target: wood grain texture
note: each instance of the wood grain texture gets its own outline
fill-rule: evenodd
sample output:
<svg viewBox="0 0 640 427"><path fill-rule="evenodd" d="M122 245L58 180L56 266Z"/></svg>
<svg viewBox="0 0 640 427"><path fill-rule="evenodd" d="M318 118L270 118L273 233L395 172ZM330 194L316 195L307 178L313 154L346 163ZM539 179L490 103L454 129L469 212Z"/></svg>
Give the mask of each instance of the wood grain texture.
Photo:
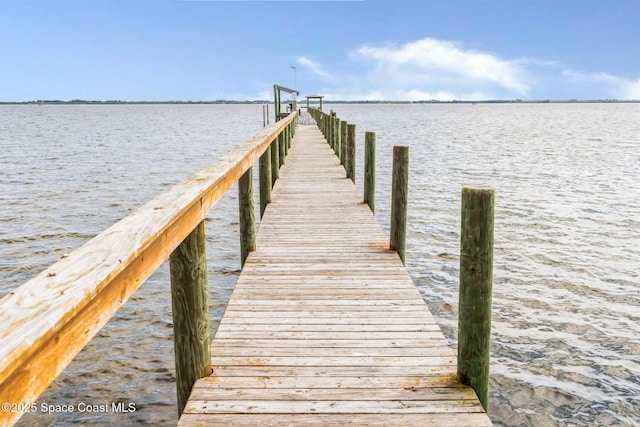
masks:
<svg viewBox="0 0 640 427"><path fill-rule="evenodd" d="M408 197L409 154L409 147L405 146L393 146L392 186L390 236L390 248L397 252L404 265L405 262L406 240L406 232Z"/></svg>
<svg viewBox="0 0 640 427"><path fill-rule="evenodd" d="M0 402L34 402L55 378L133 293L193 230L202 221L209 210L259 157L282 130L294 118L294 114L268 127L211 165L154 199L88 242L0 300ZM0 412L0 424L10 424L16 421L20 413Z"/></svg>
<svg viewBox="0 0 640 427"><path fill-rule="evenodd" d="M170 268L172 312L174 335L174 352L175 356L178 415L180 415L186 403L193 385L197 379L210 375L211 371L210 336L210 329L207 274L204 221L198 225L170 256Z"/></svg>
<svg viewBox="0 0 640 427"><path fill-rule="evenodd" d="M347 175L349 171L347 166L348 162L347 135L347 129L348 123L344 120L340 120L340 138L341 144L340 151L338 155L340 162L345 168Z"/></svg>
<svg viewBox="0 0 640 427"><path fill-rule="evenodd" d="M364 200L368 205L373 213L375 211L375 198L376 166L376 133L368 131L365 134L364 172Z"/></svg>
<svg viewBox="0 0 640 427"><path fill-rule="evenodd" d="M346 142L345 155L347 160L345 165L346 167L347 177L351 179L355 184L356 176L356 124L348 124L346 133L345 137Z"/></svg>
<svg viewBox="0 0 640 427"><path fill-rule="evenodd" d="M448 425L491 426L490 421L472 389L456 382L456 357L395 252L390 250L388 240L337 158L317 127L300 125L296 133L287 161L273 190L272 199L258 230L256 251L249 254L212 343L212 376L197 380L179 426L205 425L365 425L410 426Z"/></svg>
<svg viewBox="0 0 640 427"><path fill-rule="evenodd" d="M459 380L475 389L485 409L489 408L489 376L492 297L494 237L494 190L490 188L464 187L462 191L461 219L459 313L458 337L459 341L458 355L460 362L458 369Z"/></svg>
<svg viewBox="0 0 640 427"><path fill-rule="evenodd" d="M240 260L241 266L244 266L248 253L254 251L256 247L256 238L254 206L253 187L253 168L251 167L241 177L238 182L238 189L240 240Z"/></svg>
<svg viewBox="0 0 640 427"><path fill-rule="evenodd" d="M279 157L280 148L279 147L279 138L276 138L272 143L270 148L271 154L271 181L272 189L276 181L279 177L280 162Z"/></svg>
<svg viewBox="0 0 640 427"><path fill-rule="evenodd" d="M264 153L260 156L259 163L259 174L260 208L260 218L263 217L267 204L271 202L271 190L272 186L271 175L271 146L268 146Z"/></svg>
<svg viewBox="0 0 640 427"><path fill-rule="evenodd" d="M341 157L342 150L342 146L343 142L341 138L341 124L342 120L336 117L334 120L334 126L333 130L334 134L333 136L334 152L338 158L341 164L343 163L343 159Z"/></svg>

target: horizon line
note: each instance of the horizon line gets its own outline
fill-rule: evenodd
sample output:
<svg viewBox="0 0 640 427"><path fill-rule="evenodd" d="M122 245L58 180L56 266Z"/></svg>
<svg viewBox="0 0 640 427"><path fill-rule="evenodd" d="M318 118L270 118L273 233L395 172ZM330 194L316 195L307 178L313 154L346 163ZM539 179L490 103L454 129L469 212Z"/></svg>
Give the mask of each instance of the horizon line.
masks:
<svg viewBox="0 0 640 427"><path fill-rule="evenodd" d="M606 99L541 99L537 100L505 99L469 100L462 99L446 100L439 100L435 99L427 100L341 100L324 100L322 104L341 103L375 103L379 104L390 103L415 104L424 103L640 103L640 99L621 99L610 98ZM0 105L39 104L200 104L249 103L274 104L274 100L258 99L247 100L231 99L205 100L93 100L75 99L69 100L47 99L36 99L38 100L18 101L0 101ZM307 102L303 100L298 102L299 105ZM318 105L318 102L310 102L310 104ZM283 102L284 105L289 102Z"/></svg>

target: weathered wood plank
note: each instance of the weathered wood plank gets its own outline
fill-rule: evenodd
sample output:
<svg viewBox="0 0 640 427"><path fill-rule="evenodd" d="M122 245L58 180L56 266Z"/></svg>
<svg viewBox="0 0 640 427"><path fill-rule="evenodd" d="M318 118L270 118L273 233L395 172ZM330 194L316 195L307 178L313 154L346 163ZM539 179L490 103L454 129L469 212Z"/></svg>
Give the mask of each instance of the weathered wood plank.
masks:
<svg viewBox="0 0 640 427"><path fill-rule="evenodd" d="M327 388L282 388L270 390L265 388L261 389L236 387L232 388L213 388L201 386L194 389L190 398L195 401L228 400L259 400L263 401L278 400L285 401L289 400L340 401L359 401L366 397L367 400L384 401L402 400L407 401L430 401L473 400L478 399L471 389L463 388L443 387L401 388L397 387L357 388L333 388L329 393Z"/></svg>
<svg viewBox="0 0 640 427"><path fill-rule="evenodd" d="M202 379L194 386L194 390L206 389L211 390L225 388L246 388L276 390L282 388L292 389L299 388L329 389L338 390L347 388L352 389L389 388L398 389L447 388L457 389L461 387L466 388L466 392L473 394L473 390L456 382L454 376L394 375L358 377L354 376L230 376L213 375Z"/></svg>
<svg viewBox="0 0 640 427"><path fill-rule="evenodd" d="M214 418L207 414L185 414L181 419L179 425L184 427L199 426L232 426L255 427L290 426L302 427L315 426L365 426L378 427L401 426L440 427L445 426L468 427L488 427L492 425L487 416L481 413L444 413L427 415L421 414L387 414L383 416L366 414L289 414L217 414Z"/></svg>
<svg viewBox="0 0 640 427"><path fill-rule="evenodd" d="M456 367L453 365L424 366L422 367L410 366L373 366L363 367L341 366L310 366L294 367L272 366L213 366L213 375L224 376L282 376L286 377L293 376L334 376L338 377L349 376L384 376L388 375L395 376L403 375L418 376L452 376L456 374Z"/></svg>
<svg viewBox="0 0 640 427"><path fill-rule="evenodd" d="M363 339L334 340L330 339L320 340L288 339L290 340L274 339L228 339L216 337L212 345L231 346L260 347L283 348L298 348L302 347L309 348L368 348L372 347L393 348L423 348L436 345L440 346L447 342L443 336L439 338L403 339L394 338L380 339L374 341Z"/></svg>
<svg viewBox="0 0 640 427"><path fill-rule="evenodd" d="M349 347L328 348L318 347L257 347L225 346L218 342L211 349L212 356L272 357L277 356L302 357L310 356L349 357L359 357L363 356L376 357L426 357L453 354L447 342L442 341L430 347L406 347L400 348L378 347L369 347L365 348Z"/></svg>
<svg viewBox="0 0 640 427"><path fill-rule="evenodd" d="M318 414L387 414L401 412L407 414L427 414L461 412L471 413L482 412L482 408L478 401L468 400L438 401L430 400L426 401L416 400L398 401L370 400L352 401L327 400L320 401L306 400L302 401L298 400L277 401L265 400L232 400L203 401L191 400L185 409L186 413L207 413L211 414L222 413L258 413L281 414L311 413Z"/></svg>
<svg viewBox="0 0 640 427"><path fill-rule="evenodd" d="M235 329L229 330L225 328L219 328L216 334L216 338L232 339L236 338L253 339L294 339L313 340L317 339L322 340L331 339L336 340L347 339L345 340L360 338L369 340L388 339L409 339L432 338L440 337L442 333L439 331L417 332L396 331L390 332L372 331L347 332L339 331L296 331L298 332L243 331Z"/></svg>
<svg viewBox="0 0 640 427"><path fill-rule="evenodd" d="M447 354L439 354L426 357L412 357L398 356L392 357L386 356L382 357L374 356L351 356L347 357L325 356L309 356L303 357L293 356L249 357L227 356L211 356L212 365L219 366L231 366L235 367L242 366L274 366L291 367L295 366L336 367L368 367L373 366L380 367L384 366L401 367L410 367L447 366L452 365L455 361L453 352L442 352Z"/></svg>

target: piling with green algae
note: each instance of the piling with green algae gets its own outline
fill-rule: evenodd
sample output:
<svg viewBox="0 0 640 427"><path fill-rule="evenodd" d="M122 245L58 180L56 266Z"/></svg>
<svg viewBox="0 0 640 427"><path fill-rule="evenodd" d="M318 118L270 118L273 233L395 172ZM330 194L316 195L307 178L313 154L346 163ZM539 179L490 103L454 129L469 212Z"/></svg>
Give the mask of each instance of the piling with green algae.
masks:
<svg viewBox="0 0 640 427"><path fill-rule="evenodd" d="M494 237L494 189L486 187L464 187L462 191L461 224L460 269L458 344L458 366L457 375L460 382L473 388L485 410L489 409L489 382L490 348Z"/></svg>
<svg viewBox="0 0 640 427"><path fill-rule="evenodd" d="M345 135L345 149L344 151L346 159L345 165L347 177L351 179L355 184L356 164L356 124L348 124Z"/></svg>
<svg viewBox="0 0 640 427"><path fill-rule="evenodd" d="M375 211L375 174L376 152L376 132L365 132L365 144L364 167L364 200L368 205L373 213Z"/></svg>
<svg viewBox="0 0 640 427"><path fill-rule="evenodd" d="M390 250L396 250L404 266L405 263L406 237L407 210L408 196L409 149L409 146L393 146L393 153L392 180L392 200L391 213L390 236Z"/></svg>

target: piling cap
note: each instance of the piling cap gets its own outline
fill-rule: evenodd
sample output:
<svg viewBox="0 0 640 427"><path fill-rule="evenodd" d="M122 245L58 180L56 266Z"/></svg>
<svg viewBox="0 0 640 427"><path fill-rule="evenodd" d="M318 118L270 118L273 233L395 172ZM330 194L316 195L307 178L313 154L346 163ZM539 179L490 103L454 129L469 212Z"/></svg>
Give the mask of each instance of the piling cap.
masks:
<svg viewBox="0 0 640 427"><path fill-rule="evenodd" d="M472 185L468 186L464 186L462 190L463 193L483 193L487 194L487 193L491 194L495 193L495 192L494 188L488 185Z"/></svg>

